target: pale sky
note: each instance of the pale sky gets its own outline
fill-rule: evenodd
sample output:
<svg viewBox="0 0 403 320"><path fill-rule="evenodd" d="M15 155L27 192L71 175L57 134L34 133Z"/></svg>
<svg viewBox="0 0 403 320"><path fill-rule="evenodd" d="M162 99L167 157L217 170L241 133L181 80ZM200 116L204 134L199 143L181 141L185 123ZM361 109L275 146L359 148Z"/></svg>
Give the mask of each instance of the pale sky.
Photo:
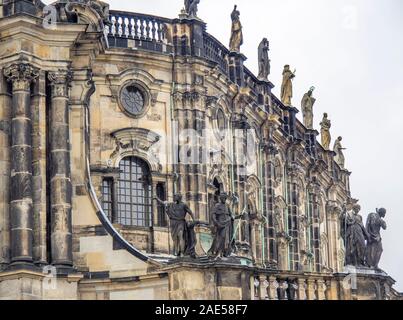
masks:
<svg viewBox="0 0 403 320"><path fill-rule="evenodd" d="M317 128L324 112L328 112L333 124L331 137L343 136L347 168L352 171L351 182L352 196L360 200L364 218L370 212L382 206L387 208L388 230L383 233L384 251L381 267L398 281L397 288L403 292L403 250L402 246L403 222L402 202L403 198L403 88L403 1L398 0L201 0L198 16L207 23L207 30L228 47L231 24L230 15L234 4L238 5L244 30L244 44L240 50L248 57L246 65L257 75L257 47L263 36L270 40L272 66L270 79L276 86L273 92L279 96L282 68L286 63L297 69L297 76L294 82L294 105L299 108L302 96L313 84L316 88L315 123ZM176 17L183 6L183 0L103 0L111 4L111 10L123 10L157 15L172 18Z"/></svg>

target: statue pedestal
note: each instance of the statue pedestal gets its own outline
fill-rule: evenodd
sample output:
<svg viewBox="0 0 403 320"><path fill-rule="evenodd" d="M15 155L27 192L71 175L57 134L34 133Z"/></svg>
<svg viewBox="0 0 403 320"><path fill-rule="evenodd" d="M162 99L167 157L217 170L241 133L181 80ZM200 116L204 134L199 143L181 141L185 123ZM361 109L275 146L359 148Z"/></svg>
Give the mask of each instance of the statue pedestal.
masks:
<svg viewBox="0 0 403 320"><path fill-rule="evenodd" d="M342 300L387 300L392 299L393 295L395 280L390 277L387 273L381 270L362 267L346 266L343 273L338 274L340 286L340 295Z"/></svg>

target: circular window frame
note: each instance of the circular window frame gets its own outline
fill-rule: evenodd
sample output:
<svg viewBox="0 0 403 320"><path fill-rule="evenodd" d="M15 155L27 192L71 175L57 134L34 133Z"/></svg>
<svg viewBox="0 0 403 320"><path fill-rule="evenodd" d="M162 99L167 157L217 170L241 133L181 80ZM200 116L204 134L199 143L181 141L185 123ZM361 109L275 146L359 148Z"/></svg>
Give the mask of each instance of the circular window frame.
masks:
<svg viewBox="0 0 403 320"><path fill-rule="evenodd" d="M121 87L118 94L118 102L119 106L123 113L124 113L129 117L139 119L137 118L141 118L145 116L149 110L150 106L150 95L148 90L145 86L138 82L133 80L132 80L125 82ZM139 113L137 114L133 113L126 109L122 100L122 96L123 90L124 90L128 87L130 87L132 86L138 89L142 95L144 100L143 110Z"/></svg>

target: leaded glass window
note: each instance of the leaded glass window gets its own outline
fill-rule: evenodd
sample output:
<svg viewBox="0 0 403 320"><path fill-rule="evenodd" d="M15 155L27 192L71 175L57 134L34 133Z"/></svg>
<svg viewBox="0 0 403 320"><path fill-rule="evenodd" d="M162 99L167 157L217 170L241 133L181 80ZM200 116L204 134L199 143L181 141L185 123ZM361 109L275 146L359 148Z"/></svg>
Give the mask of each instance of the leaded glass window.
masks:
<svg viewBox="0 0 403 320"><path fill-rule="evenodd" d="M117 222L123 225L130 226L136 226L147 227L151 226L152 204L152 189L150 181L150 171L147 163L141 159L134 157L126 157L120 163L120 175L118 189L118 209Z"/></svg>

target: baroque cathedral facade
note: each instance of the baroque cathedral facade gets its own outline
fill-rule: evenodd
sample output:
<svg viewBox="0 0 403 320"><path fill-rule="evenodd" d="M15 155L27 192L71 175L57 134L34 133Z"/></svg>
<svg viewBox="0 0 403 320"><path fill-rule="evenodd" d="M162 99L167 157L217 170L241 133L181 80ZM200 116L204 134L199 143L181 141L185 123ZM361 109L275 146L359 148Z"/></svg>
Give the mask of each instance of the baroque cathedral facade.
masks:
<svg viewBox="0 0 403 320"><path fill-rule="evenodd" d="M355 272L345 268L345 250L341 217L346 208L356 203L351 194L349 181L350 173L344 166L341 149L329 150L327 120L322 124L322 141L308 119L302 123L295 117L299 110L289 103L292 72L285 68L281 98L271 93L274 86L269 80L268 40L259 45L259 76L254 75L244 64L246 57L239 51L243 37L237 7L231 15L233 26L229 49L206 31L206 25L197 15L197 4L188 1L178 18L171 19L129 12L114 11L103 1L57 1L48 7L39 0L0 0L0 151L0 299L217 299L300 300L398 299L400 295L393 289L394 280L384 272L369 270ZM174 257L172 227L163 202L171 202L178 193L194 216L195 257ZM208 257L214 235L211 211L224 193L234 218L230 257ZM302 100L309 104L312 93Z"/></svg>

